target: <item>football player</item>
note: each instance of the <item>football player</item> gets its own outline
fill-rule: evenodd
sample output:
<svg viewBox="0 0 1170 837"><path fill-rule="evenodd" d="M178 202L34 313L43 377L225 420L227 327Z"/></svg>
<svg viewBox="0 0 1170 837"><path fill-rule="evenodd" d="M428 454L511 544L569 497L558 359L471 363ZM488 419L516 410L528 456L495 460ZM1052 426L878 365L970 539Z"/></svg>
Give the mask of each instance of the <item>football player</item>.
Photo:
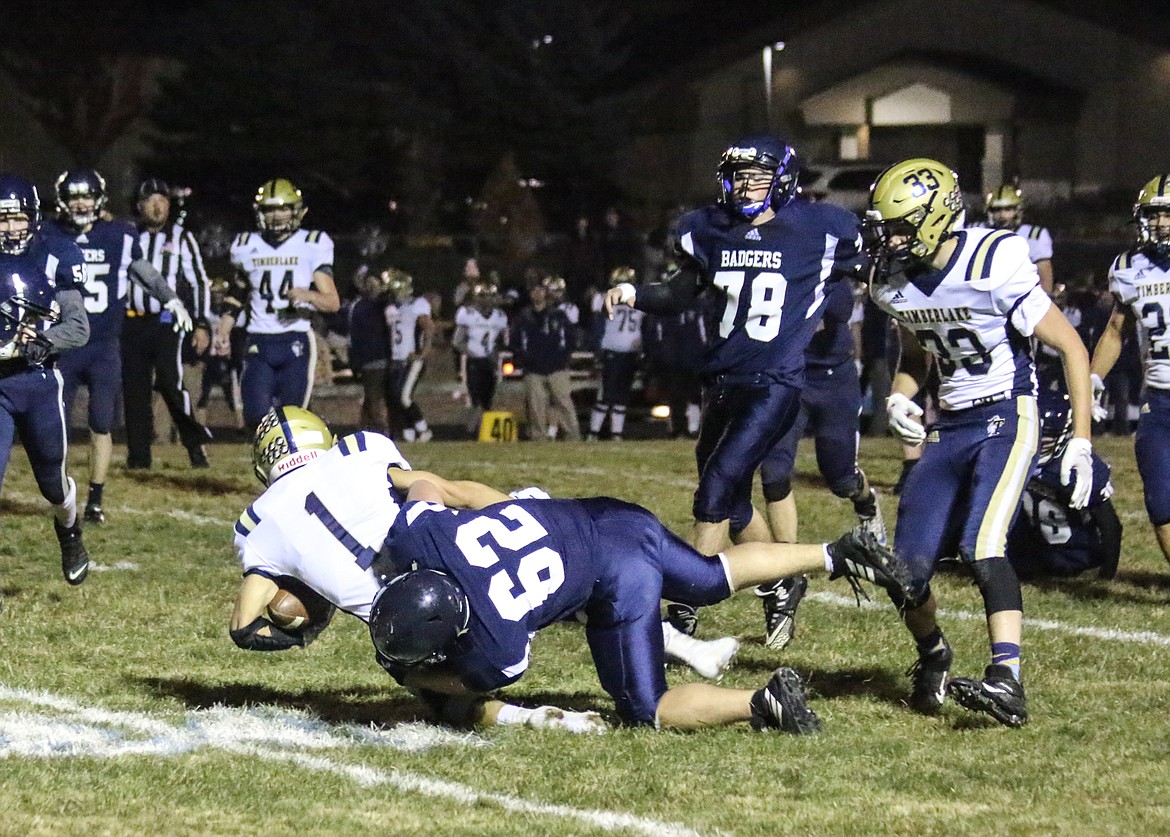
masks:
<svg viewBox="0 0 1170 837"><path fill-rule="evenodd" d="M53 506L54 528L60 545L63 575L70 585L80 585L86 578L90 561L83 542L76 500L76 485L66 471L67 432L63 402L63 380L56 366L59 353L85 345L90 327L81 296L86 282L84 256L71 240L38 232L40 205L36 188L22 177L0 173L0 484L7 467L15 433L18 429L40 492Z"/></svg>
<svg viewBox="0 0 1170 837"><path fill-rule="evenodd" d="M743 138L726 149L718 168L721 196L718 203L684 215L676 224L678 270L665 283L636 286L627 282L609 290L604 304L611 317L618 305L628 305L653 314L675 314L692 305L701 292L711 287L722 303L722 316L704 358L703 416L696 451L699 480L692 507L695 521L692 543L702 554L716 554L731 537L767 537L766 533L743 535L752 520L752 479L770 447L790 429L797 416L805 362L804 353L821 316L826 291L855 260L861 245L857 219L851 212L829 204L795 201L799 167L794 148L773 136L757 135Z"/></svg>
<svg viewBox="0 0 1170 837"><path fill-rule="evenodd" d="M333 276L334 245L327 232L301 228L306 209L300 190L284 177L266 181L256 192L253 204L258 232L243 232L236 237L231 247L231 260L237 272L237 288L231 297L244 301L225 312L218 325L215 340L220 354L230 354L230 332L243 311L247 310L247 339L241 387L246 427L255 428L270 408L277 404L309 406L316 364L316 345L310 321L313 312L334 313L341 307Z"/></svg>
<svg viewBox="0 0 1170 837"><path fill-rule="evenodd" d="M1135 446L1136 459L1143 486L1146 510L1164 557L1170 562L1170 334L1166 329L1170 316L1170 174L1153 177L1141 190L1133 207L1133 215L1138 233L1135 245L1115 258L1109 270L1110 289L1115 299L1113 312L1094 350L1091 368L1095 410L1100 421L1106 417L1100 404L1105 388L1103 381L1118 360L1124 336L1136 327L1142 351L1144 374L1144 402L1140 410Z"/></svg>
<svg viewBox="0 0 1170 837"><path fill-rule="evenodd" d="M1059 391L1042 391L1038 400L1041 419L1038 470L1028 482L1023 499L1022 511L1009 533L1007 557L1022 580L1074 576L1096 567L1098 578L1109 580L1116 575L1120 555L1123 527L1110 499L1113 493L1109 465L1093 454L1093 484L1088 504L1082 509L1072 508L1069 489L1060 480L1060 458L1073 430L1067 395Z"/></svg>
<svg viewBox="0 0 1170 837"><path fill-rule="evenodd" d="M760 468L768 524L775 542L797 542L797 510L791 488L798 444L808 429L814 435L816 459L820 473L834 495L850 501L861 524L884 545L887 535L877 495L857 462L860 428L861 392L850 322L854 307L854 281L836 282L827 298L821 327L814 335L806 352L805 385L801 395L799 416L793 425L768 453ZM807 579L798 576L774 586L756 589L764 609L766 647L782 650L795 635L794 613L807 587Z"/></svg>
<svg viewBox="0 0 1170 837"><path fill-rule="evenodd" d="M472 285L467 302L457 310L455 319L456 327L451 343L460 356L460 379L472 408L465 428L473 439L477 438L483 413L491 409L499 373L498 354L508 326L507 317L499 307L499 288L493 281L477 281Z"/></svg>
<svg viewBox="0 0 1170 837"><path fill-rule="evenodd" d="M634 378L637 373L642 345L642 312L637 309L623 307L614 311L614 316L606 320L600 344L602 380L598 398L591 411L588 441L597 441L607 416L610 420L610 440L622 441L627 408ZM625 283L636 284L636 272L630 267L619 267L614 270L610 278L611 287Z"/></svg>
<svg viewBox="0 0 1170 837"><path fill-rule="evenodd" d="M389 301L384 312L389 332L390 356L387 368L386 400L391 430L400 428L405 441L427 442L434 436L414 398L414 391L424 370L435 328L430 304L424 296L414 294L413 277L400 270L391 268L381 273L380 282L387 290Z"/></svg>
<svg viewBox="0 0 1170 837"><path fill-rule="evenodd" d="M194 325L183 303L154 266L144 257L135 225L108 217L108 195L104 178L92 168L64 171L55 182L57 219L46 223L48 232L75 240L85 258L86 276L83 291L85 309L89 319L89 341L84 347L63 356L59 365L65 381L65 402L69 405L78 386L84 385L89 392L88 421L91 437L91 476L84 516L86 523L101 524L106 520L103 509L104 485L112 455L112 432L122 380L120 339L126 312L130 279L136 282L164 306L159 321L168 322L176 332L190 333ZM148 468L150 463L127 460L127 468ZM188 440L197 448L206 438Z"/></svg>
<svg viewBox="0 0 1170 837"><path fill-rule="evenodd" d="M1087 353L1078 335L1044 291L1024 240L1006 230L962 229L963 200L955 173L938 161L917 158L890 166L874 183L866 219L867 247L873 260L870 291L875 302L900 324L901 358L887 405L890 426L903 442L924 445L923 456L908 477L900 499L895 546L915 577L911 599L895 601L918 647L910 704L917 711L936 714L948 692L964 707L986 713L1007 726L1021 726L1029 718L1020 673L1022 601L1017 575L1005 557L1007 537L1037 451L1036 381L1029 338L1034 336L1060 353L1073 409L1074 432L1060 460L1063 483L1075 479L1071 505L1082 509L1088 502L1092 483L1091 404ZM953 654L936 620L936 603L929 584L940 558L957 553L972 572L985 604L992 659L981 679L947 679ZM927 352L938 361L940 417L927 429L915 420L922 411L911 401L925 380Z"/></svg>
<svg viewBox="0 0 1170 837"><path fill-rule="evenodd" d="M986 226L992 229L1004 229L1014 232L1024 238L1028 244L1029 258L1036 267L1042 288L1052 297L1055 285L1052 265L1053 245L1051 233L1043 226L1024 222L1024 203L1022 191L1017 185L1006 183L986 196Z"/></svg>
<svg viewBox="0 0 1170 837"><path fill-rule="evenodd" d="M727 689L697 682L668 689L664 671L665 649L658 609L662 597L704 607L727 598L736 590L803 572L824 571L856 581L860 576L904 594L908 577L900 561L865 531L850 532L832 544L809 545L744 543L707 557L667 530L646 508L605 497L577 500L515 500L476 511L451 511L445 501L445 489L413 473L404 506L386 538L385 551L399 573L378 593L370 612L370 631L381 665L405 686L454 695L489 693L518 680L528 667L532 635L546 626L583 611L586 637L602 687L612 696L623 723L687 729L748 720L756 730L777 729L796 734L816 733L820 722L805 702L801 680L791 668L782 668L758 691ZM408 481L392 476L398 489Z"/></svg>
<svg viewBox="0 0 1170 837"><path fill-rule="evenodd" d="M336 440L326 424L309 411L294 407L273 408L258 427L253 447L254 472L268 490L243 513L235 527L235 543L245 571L229 629L234 642L243 649L263 651L283 650L308 644L325 628L332 605L364 621L369 619L370 606L387 575L378 553L387 533L400 511L401 488L422 477L441 490L444 503L477 508L511 498L486 486L468 481L448 481L424 472L414 472L391 440L379 434L361 431ZM267 606L288 577L304 585L327 602L326 609L314 608L323 617L301 633L282 630L264 617ZM549 706L531 711L512 706L499 721L494 716L505 704L475 702L470 720L560 727L591 732L603 726L594 713L564 713ZM721 674L725 645L692 641L678 643L673 656L712 678ZM455 716L469 707L452 704L441 711L448 721L469 719Z"/></svg>

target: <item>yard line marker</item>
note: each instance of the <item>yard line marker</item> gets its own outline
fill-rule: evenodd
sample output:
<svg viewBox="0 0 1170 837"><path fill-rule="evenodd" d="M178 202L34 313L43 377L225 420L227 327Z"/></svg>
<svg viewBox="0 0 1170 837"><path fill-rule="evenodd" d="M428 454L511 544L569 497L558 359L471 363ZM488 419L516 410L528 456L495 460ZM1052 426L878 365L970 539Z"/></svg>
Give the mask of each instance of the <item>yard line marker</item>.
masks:
<svg viewBox="0 0 1170 837"><path fill-rule="evenodd" d="M128 755L170 757L209 747L242 755L297 765L305 769L346 777L362 787L382 786L471 805L493 804L508 812L572 820L608 831L621 831L656 837L699 837L699 832L680 824L653 820L626 813L537 802L498 793L480 791L460 783L398 770L387 770L330 759L324 754L372 744L415 753L443 745L486 746L490 743L475 734L461 733L421 723L403 723L385 731L351 724L332 725L303 712L262 707L243 710L221 706L189 711L178 724L145 713L108 710L82 704L61 695L0 685L0 703L12 703L52 710L56 715L0 708L0 758L114 757Z"/></svg>
<svg viewBox="0 0 1170 837"><path fill-rule="evenodd" d="M1116 629L1072 625L1052 620L1037 619L1025 617L1023 621L1024 627L1045 631L1052 631L1077 636L1084 636L1100 639L1149 645L1170 646L1170 636L1148 631L1127 631ZM857 604L854 599L827 592L819 592L814 594L810 594L805 598L834 606L854 608ZM983 624L987 617L982 613L939 609L937 614L941 617L961 621L976 621ZM888 609L892 607L888 602L863 601L860 606L865 609Z"/></svg>

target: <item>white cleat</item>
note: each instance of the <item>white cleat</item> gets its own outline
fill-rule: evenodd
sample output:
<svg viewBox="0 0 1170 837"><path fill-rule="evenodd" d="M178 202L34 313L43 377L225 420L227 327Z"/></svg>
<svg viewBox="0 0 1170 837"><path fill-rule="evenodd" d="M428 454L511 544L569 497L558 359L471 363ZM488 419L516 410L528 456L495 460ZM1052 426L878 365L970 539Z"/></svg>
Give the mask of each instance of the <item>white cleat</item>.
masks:
<svg viewBox="0 0 1170 837"><path fill-rule="evenodd" d="M881 508L880 497L875 490L871 489L874 495L876 514L871 517L858 517L860 528L872 534L879 543L884 546L888 545L888 534Z"/></svg>

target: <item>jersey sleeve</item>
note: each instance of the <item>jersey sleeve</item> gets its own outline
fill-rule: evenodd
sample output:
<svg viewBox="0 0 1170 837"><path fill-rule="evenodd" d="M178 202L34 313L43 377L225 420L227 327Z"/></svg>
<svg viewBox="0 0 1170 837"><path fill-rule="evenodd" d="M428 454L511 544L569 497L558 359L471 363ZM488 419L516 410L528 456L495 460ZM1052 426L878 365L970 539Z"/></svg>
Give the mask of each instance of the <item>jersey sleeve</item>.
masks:
<svg viewBox="0 0 1170 837"><path fill-rule="evenodd" d="M432 316L432 309L430 303L425 297L420 296L415 299L416 313L417 318Z"/></svg>
<svg viewBox="0 0 1170 837"><path fill-rule="evenodd" d="M1041 287L1037 270L1030 257L1026 240L1018 236L1006 235L995 244L990 254L992 262L988 277L970 280L977 289L990 291L993 307L1000 313L1009 318L1014 328L1023 336L1031 336L1036 326L1051 307L1051 300Z"/></svg>
<svg viewBox="0 0 1170 837"><path fill-rule="evenodd" d="M1133 252L1127 252L1119 255L1115 258L1109 269L1108 276L1110 290L1114 297L1120 304L1128 306L1137 300L1138 292L1134 281L1137 271L1133 264Z"/></svg>
<svg viewBox="0 0 1170 837"><path fill-rule="evenodd" d="M57 260L52 275L47 277L55 284L57 291L68 290L82 290L85 282L85 267L84 256L77 244L70 240L54 236L51 240L50 251L52 257Z"/></svg>
<svg viewBox="0 0 1170 837"><path fill-rule="evenodd" d="M314 266L314 272L323 268L332 269L334 262L334 244L330 236L326 232L321 231L317 240L316 247L316 256Z"/></svg>
<svg viewBox="0 0 1170 837"><path fill-rule="evenodd" d="M279 553L271 542L271 534L267 528L262 526L262 520L253 503L241 514L234 527L234 542L242 564L244 574L258 573L270 578L288 574L287 569L269 556Z"/></svg>
<svg viewBox="0 0 1170 837"><path fill-rule="evenodd" d="M706 271L708 256L703 246L703 230L704 226L702 222L705 217L701 209L684 215L676 222L674 234L675 246L675 254L682 264L690 264L700 272Z"/></svg>
<svg viewBox="0 0 1170 837"><path fill-rule="evenodd" d="M367 452L381 459L386 463L386 467L395 467L408 471L412 468L392 440L381 434L369 431L359 431L339 438L336 444L345 456L355 452Z"/></svg>
<svg viewBox="0 0 1170 837"><path fill-rule="evenodd" d="M1043 260L1051 260L1053 256L1053 243L1051 234L1047 228L1043 227L1035 227L1030 246L1032 261L1037 262Z"/></svg>
<svg viewBox="0 0 1170 837"><path fill-rule="evenodd" d="M455 322L456 326L462 326L467 327L470 325L469 321L470 315L466 307L461 306L456 312L455 317Z"/></svg>

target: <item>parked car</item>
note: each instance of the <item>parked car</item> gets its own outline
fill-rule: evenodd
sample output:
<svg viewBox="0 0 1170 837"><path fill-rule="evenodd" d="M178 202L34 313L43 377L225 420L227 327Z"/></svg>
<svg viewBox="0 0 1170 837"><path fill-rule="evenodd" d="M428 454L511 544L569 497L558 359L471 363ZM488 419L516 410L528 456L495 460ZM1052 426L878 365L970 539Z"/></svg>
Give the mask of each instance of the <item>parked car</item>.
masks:
<svg viewBox="0 0 1170 837"><path fill-rule="evenodd" d="M868 205L870 186L890 164L884 162L862 161L843 162L822 164L812 163L803 168L800 178L801 193L810 200L828 202L841 206L859 214L863 213Z"/></svg>

